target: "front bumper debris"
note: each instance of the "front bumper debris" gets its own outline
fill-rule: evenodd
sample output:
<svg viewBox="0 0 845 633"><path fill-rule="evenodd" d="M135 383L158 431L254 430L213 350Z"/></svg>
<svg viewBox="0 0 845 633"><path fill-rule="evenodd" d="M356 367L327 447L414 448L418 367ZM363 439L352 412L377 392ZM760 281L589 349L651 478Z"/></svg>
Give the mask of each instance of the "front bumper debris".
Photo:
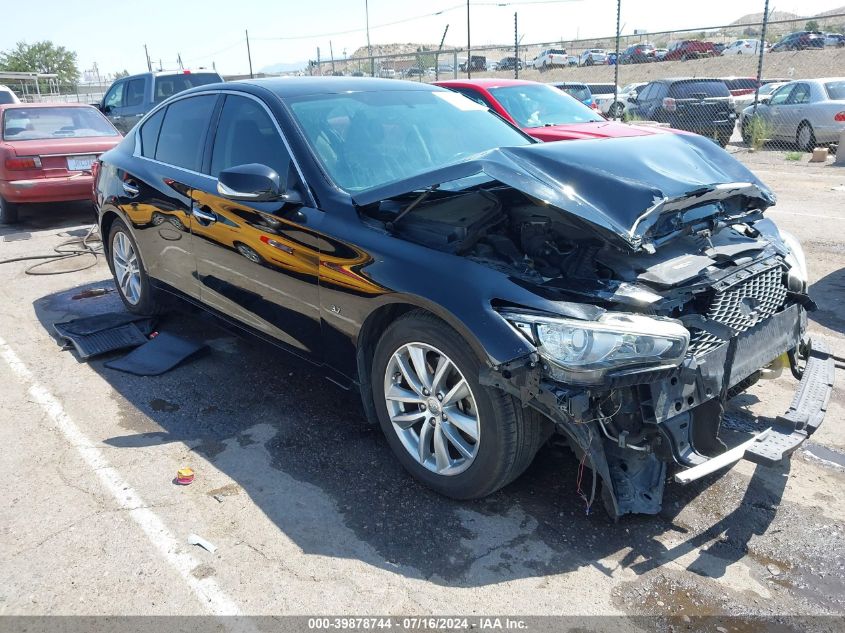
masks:
<svg viewBox="0 0 845 633"><path fill-rule="evenodd" d="M761 419L757 422L767 427L745 442L714 457L708 459L696 453L695 465L678 472L674 477L676 482L686 484L733 464L743 459L763 465L776 465L789 457L821 424L826 413L834 382L834 361L826 345L815 339L811 344L807 361L797 390L788 411L770 422Z"/></svg>

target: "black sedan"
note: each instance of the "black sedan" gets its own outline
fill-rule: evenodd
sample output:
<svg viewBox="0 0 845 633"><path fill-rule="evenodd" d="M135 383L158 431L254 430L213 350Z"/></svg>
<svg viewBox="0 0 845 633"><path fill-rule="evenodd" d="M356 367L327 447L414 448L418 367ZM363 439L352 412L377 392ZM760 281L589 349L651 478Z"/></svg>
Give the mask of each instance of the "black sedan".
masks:
<svg viewBox="0 0 845 633"><path fill-rule="evenodd" d="M317 368L335 382L360 391L367 417L381 426L396 456L415 477L455 499L485 496L517 477L552 433L564 438L594 477L585 487L590 503L599 493L611 515L659 511L668 466L679 469L677 481L692 481L744 457L768 463L783 459L820 424L831 386L832 360L806 334L807 272L800 246L762 215L775 198L753 174L706 138L671 133L635 138L538 144L484 107L454 92L416 82L341 78L291 78L217 84L180 93L151 111L120 144L96 163L95 196L108 261L126 309L141 314L161 310L172 295L194 303ZM718 435L725 402L786 358L801 378L796 406L775 425L765 424L747 443L728 449Z"/></svg>

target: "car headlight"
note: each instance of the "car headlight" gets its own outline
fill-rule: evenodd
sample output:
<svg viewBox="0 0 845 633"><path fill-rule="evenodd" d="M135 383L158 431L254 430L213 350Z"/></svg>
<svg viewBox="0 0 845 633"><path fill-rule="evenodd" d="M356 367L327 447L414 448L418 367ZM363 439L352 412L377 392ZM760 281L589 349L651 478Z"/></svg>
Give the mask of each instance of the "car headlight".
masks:
<svg viewBox="0 0 845 633"><path fill-rule="evenodd" d="M590 321L508 312L502 315L519 331L538 347L538 352L545 361L548 373L557 380L574 384L598 384L609 370L654 366L677 365L683 361L689 341L689 332L680 322L670 319L633 314L607 312L594 321Z"/></svg>
<svg viewBox="0 0 845 633"><path fill-rule="evenodd" d="M808 284L808 271L804 251L798 239L793 235L783 230L779 230L781 239L788 248L789 252L785 257L785 261L789 266L789 270L787 278L789 289L795 292L805 292Z"/></svg>

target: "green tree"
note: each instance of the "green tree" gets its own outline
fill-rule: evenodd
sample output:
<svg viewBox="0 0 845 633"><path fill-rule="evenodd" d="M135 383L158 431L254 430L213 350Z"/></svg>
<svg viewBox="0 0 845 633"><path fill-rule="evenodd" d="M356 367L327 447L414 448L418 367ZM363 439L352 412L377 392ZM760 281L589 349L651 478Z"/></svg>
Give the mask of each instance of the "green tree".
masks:
<svg viewBox="0 0 845 633"><path fill-rule="evenodd" d="M820 26L818 21L814 20L810 20L806 23L805 27L805 31L818 31L820 30Z"/></svg>
<svg viewBox="0 0 845 633"><path fill-rule="evenodd" d="M15 48L0 53L0 70L12 72L30 72L49 73L58 75L59 83L75 83L80 75L76 65L78 55L62 46L56 46L53 42L45 40L31 44L24 42L18 42Z"/></svg>

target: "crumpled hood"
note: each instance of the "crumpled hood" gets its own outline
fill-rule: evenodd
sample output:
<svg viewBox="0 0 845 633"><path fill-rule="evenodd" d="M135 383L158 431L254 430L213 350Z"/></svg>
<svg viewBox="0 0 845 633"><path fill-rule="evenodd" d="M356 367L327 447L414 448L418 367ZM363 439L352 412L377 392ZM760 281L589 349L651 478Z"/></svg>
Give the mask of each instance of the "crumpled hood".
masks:
<svg viewBox="0 0 845 633"><path fill-rule="evenodd" d="M743 196L747 207L756 213L775 203L774 194L752 172L709 139L695 135L656 134L647 136L539 144L490 150L462 162L357 193L353 197L353 204L364 206L407 193L482 174L591 225L602 236L636 251L647 245L649 232L663 213L708 204L711 216L727 215L718 202L736 196Z"/></svg>

